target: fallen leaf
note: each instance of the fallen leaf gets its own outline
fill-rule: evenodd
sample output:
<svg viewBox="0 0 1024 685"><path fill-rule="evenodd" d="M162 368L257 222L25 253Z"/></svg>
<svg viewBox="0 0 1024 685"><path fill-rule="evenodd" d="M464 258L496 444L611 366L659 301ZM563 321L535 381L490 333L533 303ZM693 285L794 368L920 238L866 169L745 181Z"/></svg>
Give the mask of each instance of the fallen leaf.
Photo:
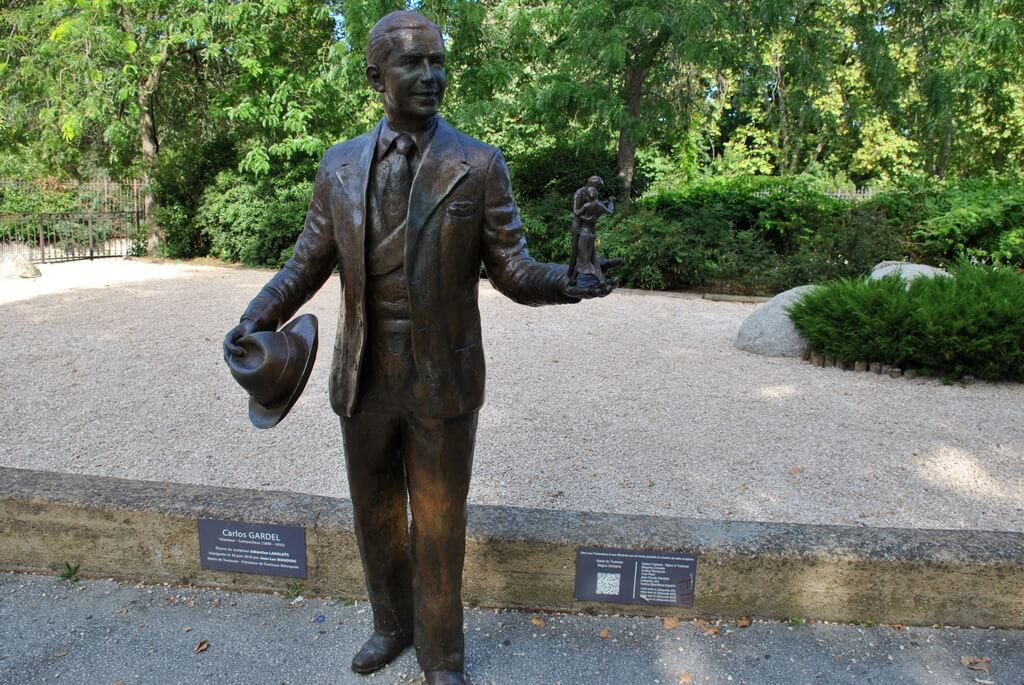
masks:
<svg viewBox="0 0 1024 685"><path fill-rule="evenodd" d="M172 604L174 600L171 596L165 596L164 600L164 604L167 605Z"/></svg>
<svg viewBox="0 0 1024 685"><path fill-rule="evenodd" d="M118 681L113 681L115 682L111 685L126 685L125 681L121 680L116 680Z"/></svg>
<svg viewBox="0 0 1024 685"><path fill-rule="evenodd" d="M194 653L204 652L209 646L209 640L200 640L196 645L194 649Z"/></svg>
<svg viewBox="0 0 1024 685"><path fill-rule="evenodd" d="M187 633L192 631L192 627L186 627L182 629L184 633Z"/></svg>
<svg viewBox="0 0 1024 685"><path fill-rule="evenodd" d="M128 612L128 608L126 607L124 607L118 610L118 612L122 615L126 615Z"/></svg>
<svg viewBox="0 0 1024 685"><path fill-rule="evenodd" d="M610 629L606 628L602 628L600 632L599 631L599 636L603 639L607 639L611 637Z"/></svg>
<svg viewBox="0 0 1024 685"><path fill-rule="evenodd" d="M803 471L803 467L795 466L788 469L787 472L790 476L796 476L800 475Z"/></svg>
<svg viewBox="0 0 1024 685"><path fill-rule="evenodd" d="M690 685L693 681L693 677L691 673L686 671L679 671L675 673L679 685Z"/></svg>
<svg viewBox="0 0 1024 685"><path fill-rule="evenodd" d="M63 657L67 655L67 651L59 651L54 654L55 657Z"/></svg>
<svg viewBox="0 0 1024 685"><path fill-rule="evenodd" d="M706 635L712 637L718 634L719 630L719 627L710 624L706 621L702 619L696 619L695 622L696 626Z"/></svg>
<svg viewBox="0 0 1024 685"><path fill-rule="evenodd" d="M673 630L677 628L680 624L680 619L676 617L672 616L668 616L663 618L663 627L667 630Z"/></svg>
<svg viewBox="0 0 1024 685"><path fill-rule="evenodd" d="M531 624L538 628L545 628L545 623L543 617L539 616L533 616L530 620Z"/></svg>
<svg viewBox="0 0 1024 685"><path fill-rule="evenodd" d="M903 630L907 627L903 624L897 623L893 623L889 626L894 630Z"/></svg>
<svg viewBox="0 0 1024 685"><path fill-rule="evenodd" d="M647 484L646 485L648 488L656 486L655 485L655 481L653 480L648 480Z"/></svg>
<svg viewBox="0 0 1024 685"><path fill-rule="evenodd" d="M991 659L987 657L962 656L960 660L961 664L972 670L983 671L988 675L992 675L991 663Z"/></svg>
<svg viewBox="0 0 1024 685"><path fill-rule="evenodd" d="M750 626L752 622L750 618L746 616L743 616L736 621L737 628L746 628Z"/></svg>
<svg viewBox="0 0 1024 685"><path fill-rule="evenodd" d="M221 599L216 598L212 600L211 605L214 607L219 607L221 603Z"/></svg>

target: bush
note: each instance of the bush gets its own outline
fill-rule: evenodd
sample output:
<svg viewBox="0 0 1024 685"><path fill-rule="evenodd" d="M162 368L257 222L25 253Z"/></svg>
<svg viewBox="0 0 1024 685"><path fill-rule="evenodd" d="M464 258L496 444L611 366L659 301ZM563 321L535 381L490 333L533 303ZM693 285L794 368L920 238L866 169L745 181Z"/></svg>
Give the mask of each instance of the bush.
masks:
<svg viewBox="0 0 1024 685"><path fill-rule="evenodd" d="M966 257L987 263L1004 263L1021 264L1024 260L1024 185L1015 180L985 179L973 179L951 184L926 200L930 216L921 221L915 235L936 261Z"/></svg>
<svg viewBox="0 0 1024 685"><path fill-rule="evenodd" d="M811 282L859 275L884 259L901 259L911 246L907 229L898 221L890 221L883 208L865 203L851 203L833 199L816 190L817 179L798 177L736 177L703 179L678 192L660 194L617 209L616 214L598 224L599 254L612 258L620 258L625 262L619 273L624 286L661 289L710 288L718 291L756 294L772 293ZM540 200L529 201L521 208L532 254L541 259L566 263L570 249L571 193L551 193Z"/></svg>
<svg viewBox="0 0 1024 685"><path fill-rule="evenodd" d="M950 378L971 375L984 379L1024 381L1024 276L1005 268L980 266L961 262L954 270L951 278L917 278L908 285L897 275L873 281L865 279L844 279L811 291L789 310L796 327L810 340L812 349L847 362L874 361Z"/></svg>
<svg viewBox="0 0 1024 685"><path fill-rule="evenodd" d="M219 173L236 167L237 161L233 146L225 139L217 139L203 143L161 153L159 164L151 176L150 182L160 204L155 215L156 222L163 228L165 236L163 252L169 256L177 258L187 258L207 255L210 248L209 239L196 219L205 191L214 184Z"/></svg>
<svg viewBox="0 0 1024 685"><path fill-rule="evenodd" d="M615 196L619 192L616 152L602 143L585 141L577 144L557 144L550 147L537 149L508 160L509 167L517 200L526 203L546 198L552 195L569 199L570 210L573 193L585 184L587 178L593 175L601 176L608 190ZM631 195L638 197L647 189L651 180L650 169L638 162Z"/></svg>
<svg viewBox="0 0 1024 685"><path fill-rule="evenodd" d="M302 229L312 190L312 170L293 169L290 173L274 178L256 180L233 171L220 172L213 184L205 191L196 218L196 223L209 243L210 254L229 261L240 261L245 265L279 267L287 260Z"/></svg>

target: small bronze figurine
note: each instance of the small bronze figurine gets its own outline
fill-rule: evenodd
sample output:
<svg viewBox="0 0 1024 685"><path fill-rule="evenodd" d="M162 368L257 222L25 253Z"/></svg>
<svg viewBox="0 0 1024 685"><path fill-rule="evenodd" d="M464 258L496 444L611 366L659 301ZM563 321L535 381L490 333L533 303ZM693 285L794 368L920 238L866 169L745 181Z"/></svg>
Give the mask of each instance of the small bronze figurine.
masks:
<svg viewBox="0 0 1024 685"><path fill-rule="evenodd" d="M614 211L614 203L610 196L606 202L601 202L601 191L604 187L603 179L596 175L588 178L586 185L575 192L573 201L572 242L572 255L570 260L568 277L571 285L575 285L580 274L592 276L600 286L607 286L607 281L600 266L596 252L596 223L599 218Z"/></svg>

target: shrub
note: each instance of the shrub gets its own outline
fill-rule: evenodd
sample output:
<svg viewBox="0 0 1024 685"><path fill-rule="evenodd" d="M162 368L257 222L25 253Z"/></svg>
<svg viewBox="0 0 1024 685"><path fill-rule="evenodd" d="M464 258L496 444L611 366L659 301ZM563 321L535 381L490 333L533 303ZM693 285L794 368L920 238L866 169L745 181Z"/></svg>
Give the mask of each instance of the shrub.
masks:
<svg viewBox="0 0 1024 685"><path fill-rule="evenodd" d="M574 192L584 184L589 176L596 175L601 176L610 192L617 195L619 188L617 173L616 152L600 142L583 141L575 144L560 144L535 150L509 159L508 163L517 199L525 203L555 195L571 199ZM651 177L650 169L638 162L631 193L635 197L640 196L650 184Z"/></svg>
<svg viewBox="0 0 1024 685"><path fill-rule="evenodd" d="M256 180L233 171L221 172L203 195L203 200L197 212L196 222L205 237L209 240L210 254L226 260L239 261L246 265L279 267L287 260L302 229L312 190L312 171L296 169L289 174L273 178Z"/></svg>
<svg viewBox="0 0 1024 685"><path fill-rule="evenodd" d="M902 367L909 367L945 377L972 375L982 379L1024 381L1024 277L1009 269L980 266L961 262L954 270L951 278L917 278L908 285L897 275L873 281L865 278L840 280L810 292L790 309L790 315L798 329L809 339L813 349L846 362L875 361Z"/></svg>

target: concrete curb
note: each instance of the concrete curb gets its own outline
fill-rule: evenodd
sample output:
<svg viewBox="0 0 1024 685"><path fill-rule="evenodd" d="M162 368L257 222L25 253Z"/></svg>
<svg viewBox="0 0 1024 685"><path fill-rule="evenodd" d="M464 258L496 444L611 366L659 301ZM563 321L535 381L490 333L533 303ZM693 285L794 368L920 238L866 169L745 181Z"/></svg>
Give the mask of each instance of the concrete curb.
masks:
<svg viewBox="0 0 1024 685"><path fill-rule="evenodd" d="M715 521L474 505L470 506L464 593L466 603L492 607L648 615L789 618L855 622L1024 627L1024 534L1011 532L916 530ZM363 597L363 581L348 501L318 496L0 468L0 570L51 572L67 561L79 562L84 575L251 590L283 590L289 579L199 569L196 518L205 517L306 526L309 575L304 584L305 592L333 596ZM699 554L694 609L584 603L573 600L575 552L580 545L683 551Z"/></svg>

